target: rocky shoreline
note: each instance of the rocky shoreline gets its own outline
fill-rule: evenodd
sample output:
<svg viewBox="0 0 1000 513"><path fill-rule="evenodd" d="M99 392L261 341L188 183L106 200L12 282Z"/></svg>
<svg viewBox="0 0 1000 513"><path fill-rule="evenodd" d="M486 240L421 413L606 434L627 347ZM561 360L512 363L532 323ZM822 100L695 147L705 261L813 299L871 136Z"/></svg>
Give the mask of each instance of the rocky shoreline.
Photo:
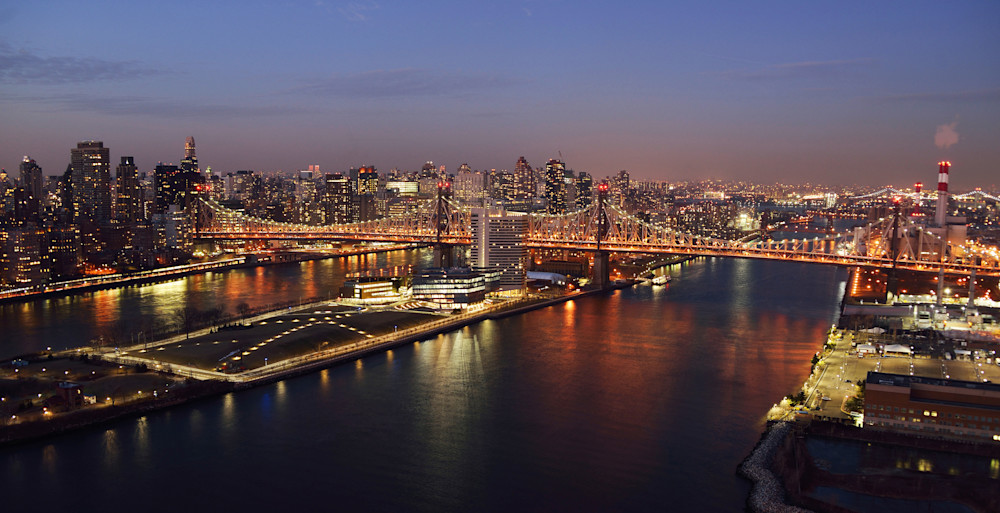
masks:
<svg viewBox="0 0 1000 513"><path fill-rule="evenodd" d="M747 501L747 509L756 513L784 512L791 513L808 513L808 511L785 503L785 490L783 484L771 470L771 464L778 449L791 431L792 427L790 422L781 421L770 424L760 440L747 458L738 466L737 474L751 481L753 486Z"/></svg>

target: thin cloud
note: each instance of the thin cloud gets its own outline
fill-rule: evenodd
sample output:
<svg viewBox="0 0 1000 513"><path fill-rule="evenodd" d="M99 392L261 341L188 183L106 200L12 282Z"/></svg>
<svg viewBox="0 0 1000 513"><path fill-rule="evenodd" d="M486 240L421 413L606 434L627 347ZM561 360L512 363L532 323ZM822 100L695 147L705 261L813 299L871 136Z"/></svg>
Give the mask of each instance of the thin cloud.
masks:
<svg viewBox="0 0 1000 513"><path fill-rule="evenodd" d="M70 112L90 112L107 115L132 116L145 116L161 118L188 118L197 117L230 118L270 116L300 112L302 109L279 106L246 106L226 104L210 104L140 96L122 97L104 97L82 94L61 94L57 95L32 96L10 95L0 96L0 102L12 101L22 104L32 104L49 107L59 111Z"/></svg>
<svg viewBox="0 0 1000 513"><path fill-rule="evenodd" d="M381 9L380 5L373 1L366 1L364 2L351 2L337 9L347 20L355 22L364 22L370 20L371 12ZM321 6L321 3L316 4Z"/></svg>
<svg viewBox="0 0 1000 513"><path fill-rule="evenodd" d="M0 83L11 84L52 84L56 85L118 80L143 77L159 73L133 61L114 61L82 57L44 57L23 49L16 51L4 43L0 43Z"/></svg>
<svg viewBox="0 0 1000 513"><path fill-rule="evenodd" d="M294 92L329 96L356 98L383 98L402 97L459 96L476 92L509 86L513 84L512 80L492 75L468 73L442 72L424 69L405 68L390 70L376 70L352 74L342 74L315 81L294 90Z"/></svg>
<svg viewBox="0 0 1000 513"><path fill-rule="evenodd" d="M726 79L756 81L765 80L803 79L832 78L855 74L864 68L871 65L874 61L870 59L854 59L850 60L805 61L770 65L758 68L723 71L716 74Z"/></svg>
<svg viewBox="0 0 1000 513"><path fill-rule="evenodd" d="M984 89L978 90L951 92L936 92L893 95L881 97L880 100L892 102L937 103L964 102L991 102L1000 101L1000 89Z"/></svg>

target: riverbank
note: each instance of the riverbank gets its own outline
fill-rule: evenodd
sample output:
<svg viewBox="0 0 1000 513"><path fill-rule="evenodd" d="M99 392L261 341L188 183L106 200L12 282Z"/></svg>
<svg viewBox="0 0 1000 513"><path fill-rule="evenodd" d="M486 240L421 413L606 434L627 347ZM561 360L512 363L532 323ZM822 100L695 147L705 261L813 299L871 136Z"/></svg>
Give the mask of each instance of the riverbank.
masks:
<svg viewBox="0 0 1000 513"><path fill-rule="evenodd" d="M1000 446L984 441L941 439L907 433L862 428L865 382L870 371L977 382L997 380L1000 373L995 366L982 365L982 361L952 359L954 346L924 332L873 328L876 317L848 322L847 306L842 303L839 323L831 328L822 346L813 356L810 375L797 393L790 394L768 412L769 429L748 460L757 461L756 475L741 466L738 473L756 483L747 505L754 511L768 511L801 506L817 512L872 511L904 511L930 504L935 511L966 512L1000 511L1000 495L995 492L1000 475ZM764 484L777 482L783 493L769 495L768 507L760 506L758 489ZM881 349L893 343L905 345L907 352L889 352ZM770 426L788 425L789 429L777 430Z"/></svg>
<svg viewBox="0 0 1000 513"><path fill-rule="evenodd" d="M294 360L286 364L279 362L239 374L228 374L205 371L194 374L174 366L158 369L152 360L133 357L122 358L109 354L90 353L89 349L71 350L60 353L64 359L99 359L112 368L116 366L126 372L147 372L151 375L163 375L184 380L184 387L171 389L171 394L146 395L130 393L126 398L118 398L118 405L111 396L103 403L38 417L39 420L10 422L0 430L0 445L10 445L43 438L90 426L108 423L126 417L140 415L217 395L256 387L313 372L372 354L381 352L485 320L517 315L563 302L631 286L631 283L621 283L609 289L588 290L551 298L531 299L509 303L506 308L489 309L471 314L447 316L375 339L315 353ZM149 346L169 344L179 340L179 336ZM257 320L267 319L267 315L261 315Z"/></svg>
<svg viewBox="0 0 1000 513"><path fill-rule="evenodd" d="M989 462L1000 458L1000 448L994 445L939 441L898 433L872 432L835 423L814 421L810 423L796 423L771 445L770 470L784 486L788 502L821 513L836 513L856 510L852 505L880 503L882 511L905 511L920 505L935 505L942 510L953 511L960 505L976 512L1000 511L1000 494L996 493L997 475L988 475ZM965 467L956 462L965 462Z"/></svg>
<svg viewBox="0 0 1000 513"><path fill-rule="evenodd" d="M235 269L284 264L379 253L417 248L422 246L417 244L395 244L390 246L355 248L334 253L282 252L272 254L241 256L235 258L113 275L97 276L47 284L42 286L0 292L0 305L42 299L61 297L84 292L122 288L174 281L188 276L210 272L219 272Z"/></svg>

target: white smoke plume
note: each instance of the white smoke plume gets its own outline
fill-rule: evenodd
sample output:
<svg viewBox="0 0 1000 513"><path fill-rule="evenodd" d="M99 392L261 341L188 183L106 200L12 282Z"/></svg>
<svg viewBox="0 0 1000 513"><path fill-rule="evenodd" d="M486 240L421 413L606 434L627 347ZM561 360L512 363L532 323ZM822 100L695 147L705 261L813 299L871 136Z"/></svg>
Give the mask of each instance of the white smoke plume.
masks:
<svg viewBox="0 0 1000 513"><path fill-rule="evenodd" d="M951 123L940 125L937 128L935 136L935 143L938 148L947 149L958 142L959 138L956 128L958 122L957 120Z"/></svg>

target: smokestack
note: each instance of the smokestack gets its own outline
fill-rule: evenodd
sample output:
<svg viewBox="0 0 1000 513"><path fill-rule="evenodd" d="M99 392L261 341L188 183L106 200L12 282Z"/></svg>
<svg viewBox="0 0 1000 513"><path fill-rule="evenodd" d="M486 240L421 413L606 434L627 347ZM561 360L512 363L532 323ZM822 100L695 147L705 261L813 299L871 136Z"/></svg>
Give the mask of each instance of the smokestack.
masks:
<svg viewBox="0 0 1000 513"><path fill-rule="evenodd" d="M945 226L947 209L948 197L949 170L951 163L947 161L943 161L939 163L938 191L935 220L937 226L941 227Z"/></svg>

